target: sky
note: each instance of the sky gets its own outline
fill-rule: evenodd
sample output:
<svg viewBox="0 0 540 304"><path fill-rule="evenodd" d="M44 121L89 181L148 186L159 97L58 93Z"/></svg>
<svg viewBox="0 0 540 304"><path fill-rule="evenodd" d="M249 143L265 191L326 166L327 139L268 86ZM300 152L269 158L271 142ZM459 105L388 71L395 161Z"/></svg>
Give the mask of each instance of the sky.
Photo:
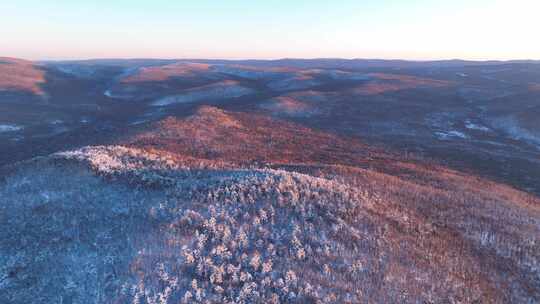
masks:
<svg viewBox="0 0 540 304"><path fill-rule="evenodd" d="M540 0L334 0L200 0L194 1L172 0L94 0L90 1L68 0L0 0L0 55L36 60L42 59L129 58L211 58L234 59L317 58L366 58L427 60L456 58L478 60L501 59L540 59L540 40L537 33L540 28Z"/></svg>

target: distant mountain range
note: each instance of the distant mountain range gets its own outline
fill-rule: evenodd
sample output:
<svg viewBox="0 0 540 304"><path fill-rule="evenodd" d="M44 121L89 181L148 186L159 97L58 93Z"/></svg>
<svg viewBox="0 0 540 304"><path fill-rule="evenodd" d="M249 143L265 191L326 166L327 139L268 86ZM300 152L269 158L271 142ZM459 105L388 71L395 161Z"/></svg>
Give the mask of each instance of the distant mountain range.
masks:
<svg viewBox="0 0 540 304"><path fill-rule="evenodd" d="M481 61L454 59L448 60L429 60L423 61L401 60L375 59L351 59L329 58L303 59L289 58L270 60L243 59L236 60L214 59L153 59L147 58L117 59L112 58L108 59L69 60L39 61L43 63L71 63L96 65L124 65L128 66L139 65L159 65L177 62L188 62L212 64L236 64L266 67L287 67L310 68L343 68L347 69L364 68L403 68L452 67L479 66L486 65L521 64L540 64L540 60L489 60Z"/></svg>

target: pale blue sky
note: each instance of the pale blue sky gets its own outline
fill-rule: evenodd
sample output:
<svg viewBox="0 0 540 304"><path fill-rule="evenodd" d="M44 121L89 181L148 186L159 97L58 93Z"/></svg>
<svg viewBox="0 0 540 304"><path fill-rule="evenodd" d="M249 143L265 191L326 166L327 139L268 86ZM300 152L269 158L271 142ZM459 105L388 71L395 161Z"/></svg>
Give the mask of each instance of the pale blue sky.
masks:
<svg viewBox="0 0 540 304"><path fill-rule="evenodd" d="M166 0L143 1L131 0L98 0L88 1L66 0L29 0L7 1L0 0L0 55L33 59L118 58L148 57L159 58L278 58L289 57L304 58L327 57L360 58L444 59L454 58L475 59L540 59L540 44L537 34L540 24L540 0L461 0L447 1L425 0L346 0L340 1L304 0L200 0L196 1Z"/></svg>

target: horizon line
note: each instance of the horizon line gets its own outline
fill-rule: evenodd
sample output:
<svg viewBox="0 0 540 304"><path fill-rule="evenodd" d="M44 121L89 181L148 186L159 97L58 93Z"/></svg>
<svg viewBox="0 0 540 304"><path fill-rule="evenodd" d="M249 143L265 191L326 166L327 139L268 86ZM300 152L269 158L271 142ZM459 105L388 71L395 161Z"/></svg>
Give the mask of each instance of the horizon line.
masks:
<svg viewBox="0 0 540 304"><path fill-rule="evenodd" d="M382 58L356 57L352 58L342 57L286 57L264 58L255 58L249 57L237 58L215 57L210 57L206 58L202 57L198 58L194 57L89 57L71 58L49 59L31 59L20 57L5 56L12 58L38 62L51 62L74 61L85 61L108 60L159 60L182 61L201 61L205 60L210 61L274 61L297 60L332 60L355 61L390 61L413 62L421 63L424 62L449 62L453 61L474 62L540 62L540 59L533 59L529 58L525 59L521 58L511 59L471 59L455 58L433 59L414 59L392 58Z"/></svg>

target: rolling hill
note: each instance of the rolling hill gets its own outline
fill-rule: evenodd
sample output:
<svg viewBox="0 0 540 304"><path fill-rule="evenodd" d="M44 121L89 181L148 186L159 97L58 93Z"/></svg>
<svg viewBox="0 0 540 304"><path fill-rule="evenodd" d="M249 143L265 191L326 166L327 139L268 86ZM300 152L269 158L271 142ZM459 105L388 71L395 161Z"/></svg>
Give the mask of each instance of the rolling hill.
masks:
<svg viewBox="0 0 540 304"><path fill-rule="evenodd" d="M424 62L341 60L218 61L206 60L107 60L33 63L4 58L0 66L0 84L26 93L8 102L0 99L0 227L0 303L535 303L540 301L540 154L537 137L540 126L536 123L537 93L532 85L540 74L540 66L533 62Z"/></svg>

